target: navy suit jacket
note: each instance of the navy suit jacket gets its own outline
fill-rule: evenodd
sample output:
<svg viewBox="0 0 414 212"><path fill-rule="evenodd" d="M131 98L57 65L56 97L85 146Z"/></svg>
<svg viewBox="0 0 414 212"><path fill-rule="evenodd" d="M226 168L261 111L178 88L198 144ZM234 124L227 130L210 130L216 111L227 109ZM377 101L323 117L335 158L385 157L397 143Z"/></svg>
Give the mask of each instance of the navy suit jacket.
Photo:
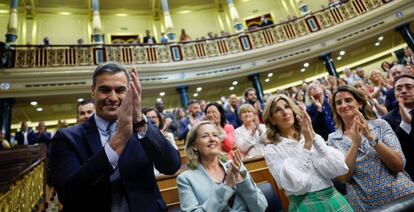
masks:
<svg viewBox="0 0 414 212"><path fill-rule="evenodd" d="M401 118L400 112L399 111L399 107L397 106L398 107L385 114L383 118L383 119L387 121L390 125L396 134L400 142L401 146L401 147L406 158L406 164L405 169L412 179L414 179L414 155L412 152L414 149L414 117L412 120L411 125L412 129L409 135L404 130L400 128Z"/></svg>
<svg viewBox="0 0 414 212"><path fill-rule="evenodd" d="M28 132L27 137L29 146L30 145L37 143L37 138L35 132L33 130L29 129ZM24 145L24 136L22 132L20 131L18 132L17 132L15 136L15 141L16 139L19 145Z"/></svg>
<svg viewBox="0 0 414 212"><path fill-rule="evenodd" d="M52 178L60 200L64 207L64 211L111 211L111 190L110 177L114 170L109 161L102 146L99 133L94 118L90 118L84 124L69 128L65 128L57 131L52 140L51 155ZM130 138L118 162L118 167L124 193L130 211L165 211L167 208L160 194L154 174L154 167L162 173L170 175L174 174L180 167L181 163L178 151L169 143L158 129L149 123L145 138L139 139L136 133Z"/></svg>
<svg viewBox="0 0 414 212"><path fill-rule="evenodd" d="M37 131L35 134L37 144L38 143L42 143L47 144L45 145L49 148L51 141L52 138L50 133L49 132L45 132L43 135L40 135Z"/></svg>
<svg viewBox="0 0 414 212"><path fill-rule="evenodd" d="M189 119L187 118L189 117L185 117L180 120L180 125L178 131L178 140L185 140L186 138L186 136L189 130L188 126L190 123Z"/></svg>
<svg viewBox="0 0 414 212"><path fill-rule="evenodd" d="M394 88L390 88L392 89L388 89L386 93L385 105L388 111L394 110L393 109L398 107L398 101L396 99L394 92Z"/></svg>

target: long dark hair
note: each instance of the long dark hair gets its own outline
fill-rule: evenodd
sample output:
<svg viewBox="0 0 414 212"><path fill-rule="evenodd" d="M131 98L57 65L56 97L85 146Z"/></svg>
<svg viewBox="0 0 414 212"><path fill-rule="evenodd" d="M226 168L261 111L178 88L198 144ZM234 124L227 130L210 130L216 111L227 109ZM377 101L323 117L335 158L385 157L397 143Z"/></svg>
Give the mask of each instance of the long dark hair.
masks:
<svg viewBox="0 0 414 212"><path fill-rule="evenodd" d="M220 126L223 127L224 127L226 123L225 112L224 108L219 104L215 102L212 102L207 105L205 110L205 114L207 114L207 111L210 106L215 106L218 110L220 114Z"/></svg>
<svg viewBox="0 0 414 212"><path fill-rule="evenodd" d="M365 119L369 120L373 120L377 118L375 113L372 109L370 105L368 105L366 95L360 90L352 86L348 85L342 85L344 86L339 86L332 96L332 106L331 106L334 117L335 122L336 124L336 128L344 130L343 127L344 127L344 123L342 119L337 112L335 103L336 95L340 92L347 92L351 94L355 99L355 100L361 104L362 104L362 106L359 110L364 116Z"/></svg>

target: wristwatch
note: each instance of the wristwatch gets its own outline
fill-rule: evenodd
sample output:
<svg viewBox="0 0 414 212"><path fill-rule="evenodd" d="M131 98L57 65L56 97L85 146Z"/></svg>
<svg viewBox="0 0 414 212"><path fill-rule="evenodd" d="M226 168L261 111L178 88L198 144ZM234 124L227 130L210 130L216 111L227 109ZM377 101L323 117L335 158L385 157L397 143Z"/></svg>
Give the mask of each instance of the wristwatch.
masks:
<svg viewBox="0 0 414 212"><path fill-rule="evenodd" d="M147 122L146 116L142 115L141 117L142 117L141 121L134 123L133 124L133 129L137 129L141 127L145 126L145 125Z"/></svg>
<svg viewBox="0 0 414 212"><path fill-rule="evenodd" d="M369 140L369 144L374 148L378 145L379 141L378 137L377 137L373 140Z"/></svg>

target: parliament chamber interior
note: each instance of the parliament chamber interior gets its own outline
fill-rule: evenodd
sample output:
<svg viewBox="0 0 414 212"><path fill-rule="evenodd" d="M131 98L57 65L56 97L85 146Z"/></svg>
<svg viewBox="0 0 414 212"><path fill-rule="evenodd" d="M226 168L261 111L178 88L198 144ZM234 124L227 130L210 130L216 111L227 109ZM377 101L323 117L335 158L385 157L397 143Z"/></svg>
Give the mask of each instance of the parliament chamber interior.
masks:
<svg viewBox="0 0 414 212"><path fill-rule="evenodd" d="M414 210L414 93L414 0L138 0L0 0L0 177L0 211L280 211L410 211Z"/></svg>

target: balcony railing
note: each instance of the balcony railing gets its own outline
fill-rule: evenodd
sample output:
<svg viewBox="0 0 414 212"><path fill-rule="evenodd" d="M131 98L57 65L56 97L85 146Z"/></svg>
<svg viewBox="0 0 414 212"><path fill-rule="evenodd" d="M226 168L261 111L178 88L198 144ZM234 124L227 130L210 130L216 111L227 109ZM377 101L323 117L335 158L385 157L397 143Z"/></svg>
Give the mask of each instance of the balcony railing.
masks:
<svg viewBox="0 0 414 212"><path fill-rule="evenodd" d="M11 59L7 67L16 68L53 67L84 66L96 65L103 62L110 61L116 61L125 64L142 64L165 63L196 60L215 57L237 53L274 45L329 28L366 13L392 1L393 0L349 0L344 3L335 5L318 11L305 16L267 27L215 39L178 43L147 45L132 44L124 45L68 45L34 46L26 46L18 45L12 46L12 51L8 53Z"/></svg>

